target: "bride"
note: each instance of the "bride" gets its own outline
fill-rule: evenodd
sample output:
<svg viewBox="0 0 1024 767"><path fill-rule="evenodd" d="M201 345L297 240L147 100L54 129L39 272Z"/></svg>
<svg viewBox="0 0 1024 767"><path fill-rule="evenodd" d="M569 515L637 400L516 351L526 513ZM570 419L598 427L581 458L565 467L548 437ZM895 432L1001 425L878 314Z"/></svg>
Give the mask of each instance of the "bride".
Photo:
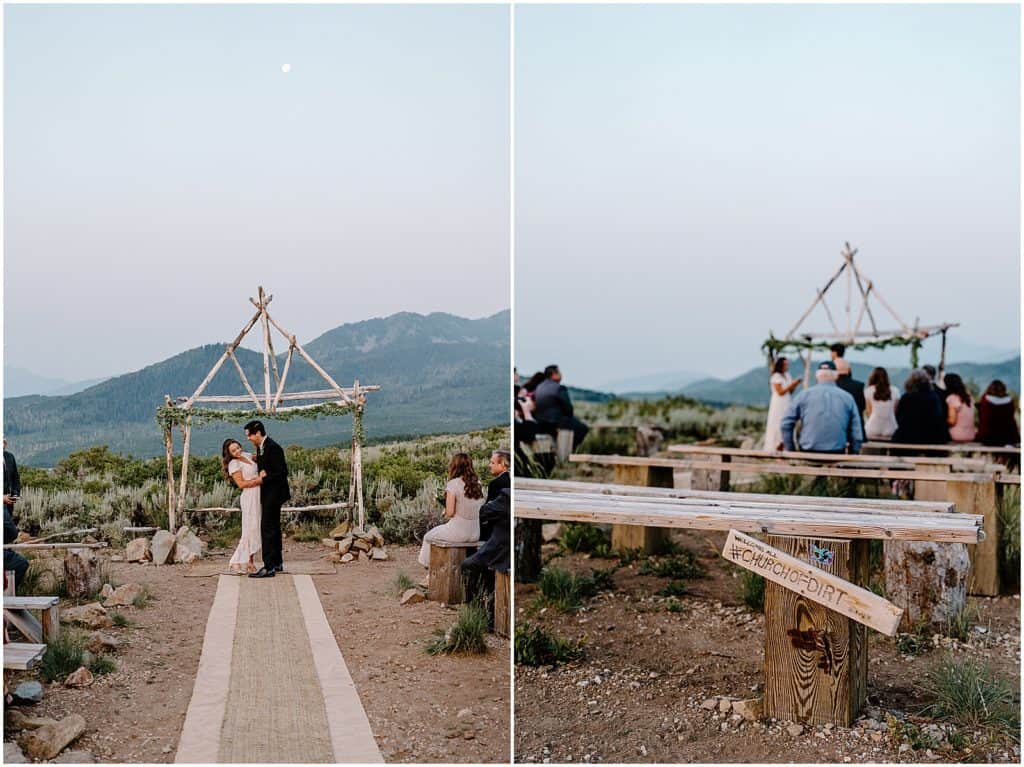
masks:
<svg viewBox="0 0 1024 767"><path fill-rule="evenodd" d="M242 515L241 538L229 564L230 571L235 574L256 573L255 555L261 551L261 514L260 487L262 481L256 463L252 455L243 451L240 443L233 439L226 439L222 447L222 463L225 473L242 490L240 502Z"/></svg>

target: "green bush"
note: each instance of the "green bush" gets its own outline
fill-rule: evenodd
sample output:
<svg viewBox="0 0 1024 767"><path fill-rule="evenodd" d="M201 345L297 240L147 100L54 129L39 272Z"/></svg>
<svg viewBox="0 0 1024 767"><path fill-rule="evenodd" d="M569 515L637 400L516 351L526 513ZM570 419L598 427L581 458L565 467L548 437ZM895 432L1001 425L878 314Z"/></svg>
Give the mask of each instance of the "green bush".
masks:
<svg viewBox="0 0 1024 767"><path fill-rule="evenodd" d="M607 551L610 546L610 536L602 529L594 525L582 523L570 523L564 525L562 535L558 546L564 551L575 553L590 553L596 550Z"/></svg>
<svg viewBox="0 0 1024 767"><path fill-rule="evenodd" d="M486 653L485 637L489 628L489 611L487 605L476 601L460 605L456 621L447 631L437 631L438 636L425 648L429 655L463 653L472 654Z"/></svg>
<svg viewBox="0 0 1024 767"><path fill-rule="evenodd" d="M691 550L682 549L676 554L665 557L651 557L644 562L639 571L642 574L668 578L675 580L684 580L702 577L705 573L703 566L699 562L695 554Z"/></svg>
<svg viewBox="0 0 1024 767"><path fill-rule="evenodd" d="M572 643L546 631L540 627L533 627L527 622L517 622L514 639L514 659L516 664L534 667L544 665L558 665L582 658L584 654L582 646L578 643Z"/></svg>
<svg viewBox="0 0 1024 767"><path fill-rule="evenodd" d="M1004 486L999 511L1002 528L1002 534L1000 542L999 563L1002 584L1006 593L1019 593L1020 587L1021 562L1020 553L1020 518L1021 502L1020 487Z"/></svg>
<svg viewBox="0 0 1024 767"><path fill-rule="evenodd" d="M575 574L563 569L549 566L541 571L538 581L541 601L563 612L570 612L580 608L584 600L594 596L601 591L613 589L615 568L596 570L588 575Z"/></svg>
<svg viewBox="0 0 1024 767"><path fill-rule="evenodd" d="M765 579L761 576L745 569L741 574L740 581L740 595L743 602L748 608L757 612L763 612L764 608L765 588Z"/></svg>
<svg viewBox="0 0 1024 767"><path fill-rule="evenodd" d="M40 665L40 672L44 679L49 682L61 681L80 667L84 665L85 642L80 633L67 631L63 633L59 638L49 644Z"/></svg>
<svg viewBox="0 0 1024 767"><path fill-rule="evenodd" d="M1015 681L999 677L990 666L974 659L962 657L948 657L926 677L924 688L929 703L923 712L927 715L951 721L962 727L970 729L984 728L998 731L1019 741L1020 721L1020 708Z"/></svg>

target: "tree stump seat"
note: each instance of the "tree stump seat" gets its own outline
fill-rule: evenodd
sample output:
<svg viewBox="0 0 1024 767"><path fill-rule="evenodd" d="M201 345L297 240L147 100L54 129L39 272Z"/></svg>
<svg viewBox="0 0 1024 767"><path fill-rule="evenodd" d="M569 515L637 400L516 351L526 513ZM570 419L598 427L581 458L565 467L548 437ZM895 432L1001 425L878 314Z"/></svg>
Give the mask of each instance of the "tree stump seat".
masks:
<svg viewBox="0 0 1024 767"><path fill-rule="evenodd" d="M465 542L430 541L429 584L427 594L428 599L446 604L459 604L465 601L465 587L461 569L462 562L482 545L483 541Z"/></svg>

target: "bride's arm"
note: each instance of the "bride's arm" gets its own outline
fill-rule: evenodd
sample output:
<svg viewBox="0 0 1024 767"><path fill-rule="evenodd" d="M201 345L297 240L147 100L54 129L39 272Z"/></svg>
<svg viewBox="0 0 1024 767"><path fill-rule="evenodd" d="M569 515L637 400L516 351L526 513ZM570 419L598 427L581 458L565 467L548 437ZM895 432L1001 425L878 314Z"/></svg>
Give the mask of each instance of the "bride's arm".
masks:
<svg viewBox="0 0 1024 767"><path fill-rule="evenodd" d="M258 477L251 480L245 480L241 470L232 473L231 477L239 488L245 489L261 485L262 483L262 479Z"/></svg>

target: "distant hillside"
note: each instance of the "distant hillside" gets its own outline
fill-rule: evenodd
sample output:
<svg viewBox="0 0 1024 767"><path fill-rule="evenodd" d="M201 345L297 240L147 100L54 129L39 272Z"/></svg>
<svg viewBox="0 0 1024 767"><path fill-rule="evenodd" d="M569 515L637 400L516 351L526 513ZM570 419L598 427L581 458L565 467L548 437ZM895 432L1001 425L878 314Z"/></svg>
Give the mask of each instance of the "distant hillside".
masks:
<svg viewBox="0 0 1024 767"><path fill-rule="evenodd" d="M3 393L8 398L35 394L48 395L57 395L72 394L83 390L106 379L100 378L82 381L68 381L63 379L41 376L23 368L4 364Z"/></svg>
<svg viewBox="0 0 1024 767"><path fill-rule="evenodd" d="M769 399L767 366L762 364L737 377L726 380L711 378L695 382L682 388L682 394L709 402L755 405L766 405ZM1015 391L1019 388L1021 359L1019 355L1012 359L997 363L960 363L950 366L946 372L954 372L962 376L969 385L973 382L978 389L983 389L995 378L1003 380L1009 388ZM886 367L893 382L901 386L909 372L909 367ZM856 363L852 365L855 378L865 382L875 365ZM796 375L802 375L802 364L796 363L792 372ZM644 393L645 398L653 395Z"/></svg>
<svg viewBox="0 0 1024 767"><path fill-rule="evenodd" d="M365 423L368 438L465 431L507 422L509 393L509 311L474 321L442 313L423 315L408 313L339 326L303 346L338 382L349 386L356 377L361 383L381 385L382 391L369 394ZM48 466L75 450L98 443L140 457L158 455L164 448L153 416L166 395L190 395L225 348L222 342L195 348L135 372L115 377L70 396L30 396L4 399L5 431L20 462ZM279 440L316 446L346 441L351 435L349 417L270 424ZM193 449L202 454L218 451L224 438L239 435L240 429L231 424L213 424L193 431ZM287 381L287 391L326 388L321 377L296 354ZM225 364L206 390L206 394L239 394L244 391L233 365ZM262 356L241 347L235 353L253 387L262 390ZM278 364L283 367L284 355L279 355Z"/></svg>

